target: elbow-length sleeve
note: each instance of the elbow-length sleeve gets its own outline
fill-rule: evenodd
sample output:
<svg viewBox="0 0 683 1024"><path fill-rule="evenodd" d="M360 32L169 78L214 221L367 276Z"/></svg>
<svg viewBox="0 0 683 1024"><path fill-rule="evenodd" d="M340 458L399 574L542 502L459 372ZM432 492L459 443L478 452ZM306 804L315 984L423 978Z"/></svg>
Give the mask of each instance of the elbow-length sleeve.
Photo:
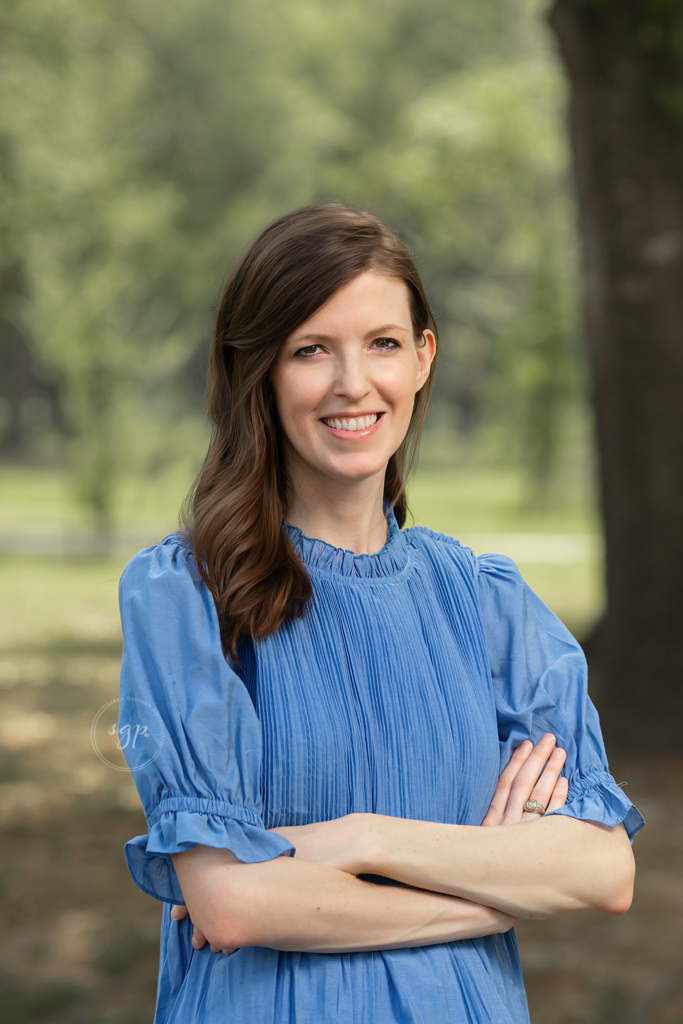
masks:
<svg viewBox="0 0 683 1024"><path fill-rule="evenodd" d="M581 648L561 622L525 583L514 563L504 555L486 554L477 559L479 575L479 591L496 704L502 767L507 763L514 749L529 737L535 744L545 732L551 732L568 754L563 773L570 781L565 807L551 813L615 826L622 821L631 839L644 824L643 818L610 774L597 712L587 694L587 665Z"/></svg>
<svg viewBox="0 0 683 1024"><path fill-rule="evenodd" d="M241 862L254 863L295 852L290 842L263 827L260 787L261 743L260 723L246 688L224 658L214 600L202 581L183 538L175 534L156 547L142 551L128 564L120 583L120 606L124 637L120 701L119 738L143 804L149 832L126 843L125 856L133 879L144 892L166 903L184 903L170 855L202 845L231 850Z"/></svg>

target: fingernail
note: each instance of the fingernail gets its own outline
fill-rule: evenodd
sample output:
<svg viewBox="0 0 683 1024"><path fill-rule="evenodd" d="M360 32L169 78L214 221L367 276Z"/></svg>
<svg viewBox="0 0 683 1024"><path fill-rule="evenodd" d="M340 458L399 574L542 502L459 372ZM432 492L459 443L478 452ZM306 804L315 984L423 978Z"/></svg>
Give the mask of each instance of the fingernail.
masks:
<svg viewBox="0 0 683 1024"><path fill-rule="evenodd" d="M552 756L551 754L551 759L558 760L564 756L564 751L559 748L554 750Z"/></svg>

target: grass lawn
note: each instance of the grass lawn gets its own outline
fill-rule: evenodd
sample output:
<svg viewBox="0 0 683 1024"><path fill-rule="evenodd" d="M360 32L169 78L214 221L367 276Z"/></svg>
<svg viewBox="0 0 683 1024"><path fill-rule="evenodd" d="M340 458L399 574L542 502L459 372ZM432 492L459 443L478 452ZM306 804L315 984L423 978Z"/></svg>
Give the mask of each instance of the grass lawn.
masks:
<svg viewBox="0 0 683 1024"><path fill-rule="evenodd" d="M514 471L468 468L428 467L421 471L409 490L413 522L456 537L480 554L487 550L507 554L517 562L527 581L578 636L586 632L599 614L602 604L602 568L598 524L586 495L579 491L574 499L558 501L546 508L525 504L523 481ZM193 479L188 468L177 467L150 480L131 479L123 483L117 500L116 525L130 540L117 544L117 557L104 561L66 560L47 557L7 555L0 563L1 599L0 644L37 632L48 637L62 633L115 635L117 628L116 581L126 562L138 547L155 541L176 528L178 509ZM0 535L9 538L18 533L42 534L84 530L84 518L62 474L23 468L0 469Z"/></svg>

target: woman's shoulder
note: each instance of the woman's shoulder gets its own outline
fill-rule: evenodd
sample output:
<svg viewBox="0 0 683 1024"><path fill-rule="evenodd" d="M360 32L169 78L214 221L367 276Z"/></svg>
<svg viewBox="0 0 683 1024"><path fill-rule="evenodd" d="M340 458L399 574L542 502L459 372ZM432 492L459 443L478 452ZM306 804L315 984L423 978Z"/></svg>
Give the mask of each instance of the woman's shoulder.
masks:
<svg viewBox="0 0 683 1024"><path fill-rule="evenodd" d="M446 555L456 555L467 557L472 554L471 550L463 545L458 539L430 529L423 526L414 526L407 528L403 531L406 540L412 547Z"/></svg>
<svg viewBox="0 0 683 1024"><path fill-rule="evenodd" d="M187 537L180 530L169 535L157 544L143 549L133 556L127 564L121 577L119 589L122 596L129 595L142 589L156 592L188 587L199 588L205 586L197 570L191 545Z"/></svg>
<svg viewBox="0 0 683 1024"><path fill-rule="evenodd" d="M124 637L128 639L143 635L154 642L157 648L191 650L194 656L203 649L221 648L220 635L215 604L211 594L198 572L191 545L183 533L175 533L165 538L159 544L143 549L130 560L122 575L119 586L119 601Z"/></svg>
<svg viewBox="0 0 683 1024"><path fill-rule="evenodd" d="M420 526L414 526L403 531L407 541L413 548L420 549L432 555L433 558L463 563L468 565L477 576L482 575L510 579L519 578L519 571L513 560L506 555L490 552L476 556L473 550L454 537Z"/></svg>
<svg viewBox="0 0 683 1024"><path fill-rule="evenodd" d="M422 526L414 526L404 531L405 541L412 550L414 563L422 567L422 572L449 581L448 585L469 590L476 585L477 567L477 560L472 550L455 538Z"/></svg>

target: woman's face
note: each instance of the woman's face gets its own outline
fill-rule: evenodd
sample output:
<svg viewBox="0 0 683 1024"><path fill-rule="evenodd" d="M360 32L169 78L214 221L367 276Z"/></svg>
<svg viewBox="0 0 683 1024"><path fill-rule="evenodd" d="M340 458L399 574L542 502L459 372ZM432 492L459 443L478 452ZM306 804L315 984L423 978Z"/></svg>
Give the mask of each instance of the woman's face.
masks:
<svg viewBox="0 0 683 1024"><path fill-rule="evenodd" d="M279 416L290 447L288 454L291 470L340 482L358 482L384 472L386 465L405 437L413 409L415 395L427 379L436 346L434 335L428 329L417 343L413 336L408 289L402 279L367 271L341 288L285 341L271 373Z"/></svg>

